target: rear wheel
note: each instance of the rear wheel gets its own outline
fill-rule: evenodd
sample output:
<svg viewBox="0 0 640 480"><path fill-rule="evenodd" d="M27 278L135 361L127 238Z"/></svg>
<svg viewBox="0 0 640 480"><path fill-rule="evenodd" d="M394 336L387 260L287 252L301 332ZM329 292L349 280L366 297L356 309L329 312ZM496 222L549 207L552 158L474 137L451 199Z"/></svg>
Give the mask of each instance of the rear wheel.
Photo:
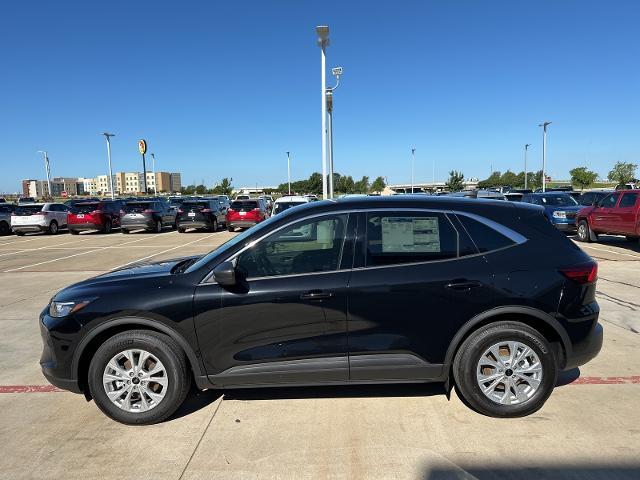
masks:
<svg viewBox="0 0 640 480"><path fill-rule="evenodd" d="M178 228L178 224L176 219L172 225L172 230L176 230Z"/></svg>
<svg viewBox="0 0 640 480"><path fill-rule="evenodd" d="M58 232L58 223L54 220L53 219L48 228L48 233L52 235L56 235Z"/></svg>
<svg viewBox="0 0 640 480"><path fill-rule="evenodd" d="M71 235L79 235L79 231L78 230L70 229L69 231Z"/></svg>
<svg viewBox="0 0 640 480"><path fill-rule="evenodd" d="M178 227L178 232L180 233L184 233L186 232L186 228L182 227Z"/></svg>
<svg viewBox="0 0 640 480"><path fill-rule="evenodd" d="M131 232L127 229L123 228L121 228L121 233L125 234L129 234Z"/></svg>
<svg viewBox="0 0 640 480"><path fill-rule="evenodd" d="M517 322L498 322L481 328L465 340L459 349L454 362L453 370L457 390L461 397L471 408L485 415L496 417L521 417L531 414L541 408L553 390L557 379L558 368L555 357L548 342L539 332L524 324Z"/></svg>
<svg viewBox="0 0 640 480"><path fill-rule="evenodd" d="M157 233L161 233L163 229L162 225L162 221L160 220L156 220L155 225L154 231Z"/></svg>
<svg viewBox="0 0 640 480"><path fill-rule="evenodd" d="M9 224L6 222L2 221L1 223L0 221L0 235L7 235L9 234L11 230Z"/></svg>
<svg viewBox="0 0 640 480"><path fill-rule="evenodd" d="M88 383L91 394L99 408L109 417L119 422L127 424L151 424L160 422L171 416L183 402L190 387L191 379L184 353L176 343L168 336L155 332L141 330L125 331L112 337L100 346L91 361L88 374Z"/></svg>
<svg viewBox="0 0 640 480"><path fill-rule="evenodd" d="M210 231L215 232L218 230L218 225L217 220L213 219L212 224L210 228Z"/></svg>
<svg viewBox="0 0 640 480"><path fill-rule="evenodd" d="M111 233L112 229L112 225L111 220L107 219L103 227L102 232L106 234Z"/></svg>
<svg viewBox="0 0 640 480"><path fill-rule="evenodd" d="M584 242L591 242L591 238L593 234L588 224L587 220L580 220L578 224L577 233L577 237L579 241Z"/></svg>
<svg viewBox="0 0 640 480"><path fill-rule="evenodd" d="M234 232L234 230L235 230L233 226L227 226L227 230L230 232Z"/></svg>

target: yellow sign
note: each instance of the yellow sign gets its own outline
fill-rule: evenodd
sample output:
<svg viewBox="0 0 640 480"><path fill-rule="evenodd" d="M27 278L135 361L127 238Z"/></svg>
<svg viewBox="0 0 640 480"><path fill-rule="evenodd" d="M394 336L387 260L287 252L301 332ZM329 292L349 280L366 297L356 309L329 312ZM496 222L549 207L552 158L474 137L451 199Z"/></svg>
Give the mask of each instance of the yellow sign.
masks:
<svg viewBox="0 0 640 480"><path fill-rule="evenodd" d="M146 153L147 147L146 141L142 139L143 140L139 140L138 144L139 152L143 155Z"/></svg>

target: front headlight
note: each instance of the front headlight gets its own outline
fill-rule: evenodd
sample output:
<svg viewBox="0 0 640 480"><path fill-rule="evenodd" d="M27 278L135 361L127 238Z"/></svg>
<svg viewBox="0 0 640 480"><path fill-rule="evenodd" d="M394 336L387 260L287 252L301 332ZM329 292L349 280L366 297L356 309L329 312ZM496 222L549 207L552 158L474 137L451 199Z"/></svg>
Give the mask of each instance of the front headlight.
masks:
<svg viewBox="0 0 640 480"><path fill-rule="evenodd" d="M82 300L84 301L70 302L65 302L51 301L49 309L49 314L51 317L58 318L65 317L80 310L90 303L90 300Z"/></svg>
<svg viewBox="0 0 640 480"><path fill-rule="evenodd" d="M553 217L555 218L566 219L566 212L564 211L554 211L553 213Z"/></svg>

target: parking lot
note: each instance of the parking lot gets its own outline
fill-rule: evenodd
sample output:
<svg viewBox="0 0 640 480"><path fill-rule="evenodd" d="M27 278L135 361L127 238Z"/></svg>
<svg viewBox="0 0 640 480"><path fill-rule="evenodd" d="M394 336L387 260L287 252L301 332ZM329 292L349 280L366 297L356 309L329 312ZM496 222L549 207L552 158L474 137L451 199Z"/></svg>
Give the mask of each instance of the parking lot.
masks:
<svg viewBox="0 0 640 480"><path fill-rule="evenodd" d="M598 298L606 340L600 356L579 370L565 372L543 410L527 418L502 420L484 417L468 409L454 394L448 400L441 385L367 386L194 392L171 420L149 427L130 427L112 422L81 396L51 388L39 371L41 343L36 316L57 290L93 275L137 261L151 261L207 252L234 235L225 231L183 234L168 230L163 233L50 235L0 236L0 296L2 331L0 338L0 430L1 443L0 478L81 479L310 478L396 478L437 479L640 478L640 244L630 244L623 238L602 236L600 243L579 245L599 262Z"/></svg>

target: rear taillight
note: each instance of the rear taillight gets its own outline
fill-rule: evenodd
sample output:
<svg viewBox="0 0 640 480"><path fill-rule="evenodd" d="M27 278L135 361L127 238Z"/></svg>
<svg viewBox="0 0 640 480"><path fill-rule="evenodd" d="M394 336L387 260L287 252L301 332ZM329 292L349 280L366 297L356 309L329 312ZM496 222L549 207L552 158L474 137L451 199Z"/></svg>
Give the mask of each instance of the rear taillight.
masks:
<svg viewBox="0 0 640 480"><path fill-rule="evenodd" d="M563 268L559 270L565 277L579 284L589 284L594 283L597 279L597 262L594 262Z"/></svg>
<svg viewBox="0 0 640 480"><path fill-rule="evenodd" d="M98 209L99 210L95 210L91 212L92 216L94 214L101 214L102 212L102 211Z"/></svg>
<svg viewBox="0 0 640 480"><path fill-rule="evenodd" d="M211 213L212 211L211 209L205 208L201 210L201 213Z"/></svg>
<svg viewBox="0 0 640 480"><path fill-rule="evenodd" d="M146 209L141 212L143 213L156 213L152 210L150 209Z"/></svg>
<svg viewBox="0 0 640 480"><path fill-rule="evenodd" d="M179 210L178 208L177 213L180 214L184 213L184 210L180 209Z"/></svg>
<svg viewBox="0 0 640 480"><path fill-rule="evenodd" d="M254 208L253 211L255 211L260 212L260 208Z"/></svg>

